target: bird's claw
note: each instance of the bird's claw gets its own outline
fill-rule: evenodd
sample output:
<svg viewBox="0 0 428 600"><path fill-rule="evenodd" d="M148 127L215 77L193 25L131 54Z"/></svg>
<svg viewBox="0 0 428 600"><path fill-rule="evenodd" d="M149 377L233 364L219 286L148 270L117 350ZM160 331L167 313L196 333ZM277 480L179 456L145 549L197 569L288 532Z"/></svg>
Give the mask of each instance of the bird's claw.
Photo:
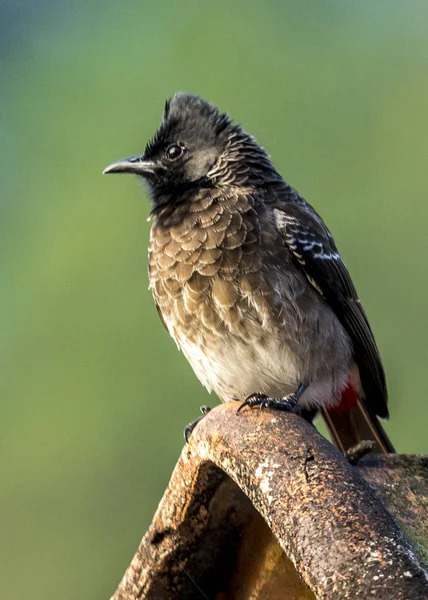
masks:
<svg viewBox="0 0 428 600"><path fill-rule="evenodd" d="M287 412L296 411L297 408L298 398L295 393L290 394L282 398L273 398L261 392L255 392L246 398L244 402L241 404L237 410L238 415L243 408L247 407L251 408L255 406L259 406L261 411L264 408L273 408Z"/></svg>
<svg viewBox="0 0 428 600"><path fill-rule="evenodd" d="M188 424L185 428L183 433L186 443L188 443L191 435L196 426L204 417L204 416L210 412L211 408L205 405L204 405L200 407L200 409L202 415L193 421Z"/></svg>

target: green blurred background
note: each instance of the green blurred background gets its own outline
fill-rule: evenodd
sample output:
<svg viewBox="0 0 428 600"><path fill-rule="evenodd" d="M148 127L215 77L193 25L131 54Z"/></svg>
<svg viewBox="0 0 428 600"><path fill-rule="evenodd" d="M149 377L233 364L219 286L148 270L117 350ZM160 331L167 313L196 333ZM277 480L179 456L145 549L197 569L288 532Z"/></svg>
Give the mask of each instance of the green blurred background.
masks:
<svg viewBox="0 0 428 600"><path fill-rule="evenodd" d="M182 427L197 415L199 405L218 401L206 394L158 320L148 287L146 272L149 204L144 192L132 177L103 178L100 171L111 161L141 151L159 123L165 98L182 89L202 95L232 114L268 149L281 173L322 213L336 238L368 312L382 352L389 380L391 416L387 429L401 452L427 452L428 242L427 230L428 208L428 2L383 0L360 2L355 0L234 2L108 1L1 1L0 6L0 201L1 286L0 531L0 596L9 600L71 598L109 599L151 519L182 446Z"/></svg>

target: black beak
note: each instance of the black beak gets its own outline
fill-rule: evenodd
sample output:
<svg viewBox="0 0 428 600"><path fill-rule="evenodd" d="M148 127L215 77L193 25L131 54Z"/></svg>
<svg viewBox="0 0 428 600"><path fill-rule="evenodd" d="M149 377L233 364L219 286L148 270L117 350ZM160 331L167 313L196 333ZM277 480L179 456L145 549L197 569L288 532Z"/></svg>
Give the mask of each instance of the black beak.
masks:
<svg viewBox="0 0 428 600"><path fill-rule="evenodd" d="M142 155L122 159L111 164L104 169L103 174L116 173L130 173L144 176L148 174L153 173L156 165L153 161L145 160Z"/></svg>

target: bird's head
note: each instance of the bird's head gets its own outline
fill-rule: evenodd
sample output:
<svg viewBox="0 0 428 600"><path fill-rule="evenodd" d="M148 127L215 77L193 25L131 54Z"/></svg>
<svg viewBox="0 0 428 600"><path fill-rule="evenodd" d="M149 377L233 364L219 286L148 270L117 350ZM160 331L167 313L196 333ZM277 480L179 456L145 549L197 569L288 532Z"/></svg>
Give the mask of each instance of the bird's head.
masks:
<svg viewBox="0 0 428 600"><path fill-rule="evenodd" d="M149 185L154 204L164 202L165 196L176 196L188 189L232 185L245 185L257 172L258 168L273 168L265 152L250 135L246 134L238 125L233 124L229 116L201 98L188 93L179 92L166 102L161 125L152 139L147 145L143 154L120 160L108 166L103 173L132 173L143 177Z"/></svg>

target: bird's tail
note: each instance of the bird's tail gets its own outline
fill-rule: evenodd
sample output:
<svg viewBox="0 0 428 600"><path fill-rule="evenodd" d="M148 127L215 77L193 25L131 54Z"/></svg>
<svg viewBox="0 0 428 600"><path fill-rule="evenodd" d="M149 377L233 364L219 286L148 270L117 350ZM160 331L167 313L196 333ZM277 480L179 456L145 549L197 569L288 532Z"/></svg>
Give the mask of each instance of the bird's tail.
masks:
<svg viewBox="0 0 428 600"><path fill-rule="evenodd" d="M341 451L345 452L360 442L366 440L371 440L375 442L375 446L372 452L381 453L394 453L395 449L383 428L378 418L367 402L349 385L342 393L342 400L338 406L322 411L322 415L325 421L334 442Z"/></svg>

